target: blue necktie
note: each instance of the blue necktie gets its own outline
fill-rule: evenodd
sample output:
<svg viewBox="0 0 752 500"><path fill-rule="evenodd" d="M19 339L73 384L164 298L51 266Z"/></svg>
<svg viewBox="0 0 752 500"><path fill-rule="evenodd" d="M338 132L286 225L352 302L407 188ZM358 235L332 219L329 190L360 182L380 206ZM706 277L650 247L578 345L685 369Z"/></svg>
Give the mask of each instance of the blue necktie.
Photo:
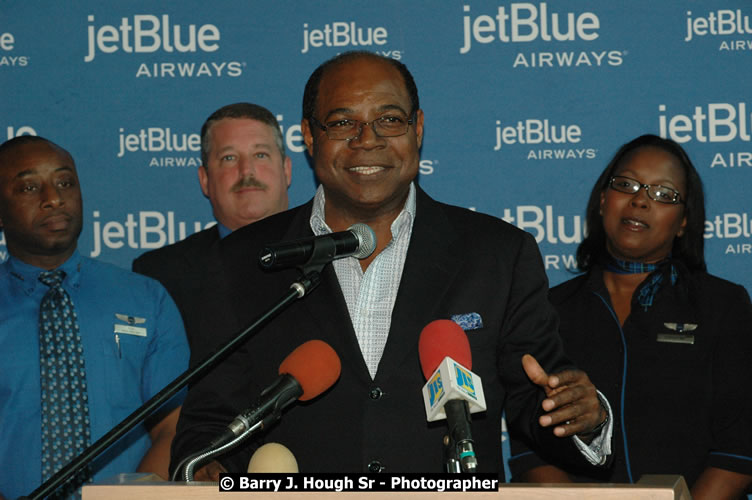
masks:
<svg viewBox="0 0 752 500"><path fill-rule="evenodd" d="M39 280L50 288L44 296L40 305L39 328L42 420L42 481L46 480L88 447L90 443L90 427L84 356L75 309L70 297L61 285L65 275L64 271L57 270L40 273ZM85 467L75 478L58 491L57 498L70 496L80 498L80 486L91 475Z"/></svg>

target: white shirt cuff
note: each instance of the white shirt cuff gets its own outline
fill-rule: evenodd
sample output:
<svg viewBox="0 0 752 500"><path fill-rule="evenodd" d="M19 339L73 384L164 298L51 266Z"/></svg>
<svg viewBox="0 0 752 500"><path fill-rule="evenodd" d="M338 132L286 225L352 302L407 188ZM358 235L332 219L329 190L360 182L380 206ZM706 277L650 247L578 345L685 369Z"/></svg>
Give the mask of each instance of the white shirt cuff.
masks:
<svg viewBox="0 0 752 500"><path fill-rule="evenodd" d="M601 404L605 407L608 413L608 424L602 428L600 434L595 436L589 445L585 443L576 435L572 436L576 445L580 451L592 465L603 465L611 453L611 442L613 431L613 417L612 410L608 401L600 391L596 391Z"/></svg>

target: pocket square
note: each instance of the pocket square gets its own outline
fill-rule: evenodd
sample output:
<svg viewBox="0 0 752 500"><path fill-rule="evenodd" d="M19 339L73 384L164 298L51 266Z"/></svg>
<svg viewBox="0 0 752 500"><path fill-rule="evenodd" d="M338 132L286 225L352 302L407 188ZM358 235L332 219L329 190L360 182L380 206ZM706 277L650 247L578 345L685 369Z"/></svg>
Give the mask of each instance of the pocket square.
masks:
<svg viewBox="0 0 752 500"><path fill-rule="evenodd" d="M479 329L483 327L483 323L482 318L480 314L476 312L470 312L472 313L457 314L451 316L452 321L458 324L462 329L466 331Z"/></svg>

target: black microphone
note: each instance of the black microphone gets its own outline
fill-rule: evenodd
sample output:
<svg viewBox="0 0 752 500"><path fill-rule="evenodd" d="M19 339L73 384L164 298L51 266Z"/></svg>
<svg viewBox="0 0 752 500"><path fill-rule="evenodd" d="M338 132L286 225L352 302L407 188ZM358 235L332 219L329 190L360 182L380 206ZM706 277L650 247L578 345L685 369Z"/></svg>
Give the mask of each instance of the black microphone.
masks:
<svg viewBox="0 0 752 500"><path fill-rule="evenodd" d="M345 231L267 245L262 250L259 257L261 266L267 269L296 266L307 263L315 253L319 256L324 255L326 261L351 256L362 259L371 255L376 247L376 238L374 232L368 225L361 223L356 223Z"/></svg>

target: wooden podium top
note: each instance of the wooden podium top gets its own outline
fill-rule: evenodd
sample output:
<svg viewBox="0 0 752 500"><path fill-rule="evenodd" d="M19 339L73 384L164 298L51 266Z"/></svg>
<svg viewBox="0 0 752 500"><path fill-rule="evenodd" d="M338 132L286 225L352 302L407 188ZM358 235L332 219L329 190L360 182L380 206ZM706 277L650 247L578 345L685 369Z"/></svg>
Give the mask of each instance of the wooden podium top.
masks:
<svg viewBox="0 0 752 500"><path fill-rule="evenodd" d="M150 474L121 474L109 480L83 487L83 500L143 500L222 499L227 500L268 498L273 495L281 500L317 500L326 499L349 500L372 499L385 500L385 496L399 496L417 500L433 498L438 492L411 492L399 491L391 492L369 491L321 492L302 491L282 492L220 492L218 484L198 482L188 484L164 481ZM692 500L683 477L671 475L645 475L635 484L502 484L497 492L441 492L441 500L499 499L504 500L541 500L545 499L610 500Z"/></svg>

